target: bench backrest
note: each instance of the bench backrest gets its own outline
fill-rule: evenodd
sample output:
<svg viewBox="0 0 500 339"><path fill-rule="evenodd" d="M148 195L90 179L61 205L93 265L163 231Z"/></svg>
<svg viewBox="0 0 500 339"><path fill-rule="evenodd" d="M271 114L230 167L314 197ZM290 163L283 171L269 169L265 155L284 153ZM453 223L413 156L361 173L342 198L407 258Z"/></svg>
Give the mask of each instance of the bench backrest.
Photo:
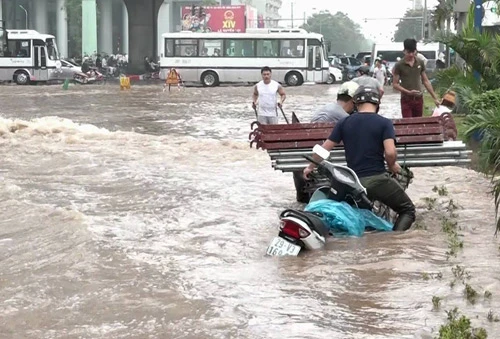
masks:
<svg viewBox="0 0 500 339"><path fill-rule="evenodd" d="M250 146L255 143L257 148L267 150L308 148L318 144L322 144L328 137L331 133L335 125L334 123L300 123L284 124L264 125L254 121L250 127L254 130L249 134ZM438 117L405 118L392 120L395 128L396 142L399 145L406 145L431 143L436 144L445 141L456 140L457 132L453 118L449 112Z"/></svg>

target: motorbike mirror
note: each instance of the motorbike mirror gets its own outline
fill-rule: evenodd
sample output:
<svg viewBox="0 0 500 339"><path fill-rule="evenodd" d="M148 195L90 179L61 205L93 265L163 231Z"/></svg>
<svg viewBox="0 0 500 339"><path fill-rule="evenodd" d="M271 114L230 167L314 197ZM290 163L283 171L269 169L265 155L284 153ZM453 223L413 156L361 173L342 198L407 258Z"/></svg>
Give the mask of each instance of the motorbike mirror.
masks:
<svg viewBox="0 0 500 339"><path fill-rule="evenodd" d="M330 154L331 153L320 145L319 146L318 144L313 147L313 152L319 156L324 160L326 160L329 158Z"/></svg>

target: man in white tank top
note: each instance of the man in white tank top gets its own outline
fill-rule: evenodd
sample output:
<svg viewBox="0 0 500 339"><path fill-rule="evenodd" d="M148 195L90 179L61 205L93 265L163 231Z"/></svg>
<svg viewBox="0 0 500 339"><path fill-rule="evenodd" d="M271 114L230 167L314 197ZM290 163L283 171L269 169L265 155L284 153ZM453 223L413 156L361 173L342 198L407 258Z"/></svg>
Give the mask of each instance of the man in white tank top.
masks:
<svg viewBox="0 0 500 339"><path fill-rule="evenodd" d="M270 68L266 66L261 69L262 80L254 86L253 99L253 103L252 105L255 110L258 106L258 121L263 124L278 124L278 114L277 107L282 105L286 98L285 92L282 86L277 82L271 79L272 72ZM280 96L280 100L278 104L277 100L278 93Z"/></svg>

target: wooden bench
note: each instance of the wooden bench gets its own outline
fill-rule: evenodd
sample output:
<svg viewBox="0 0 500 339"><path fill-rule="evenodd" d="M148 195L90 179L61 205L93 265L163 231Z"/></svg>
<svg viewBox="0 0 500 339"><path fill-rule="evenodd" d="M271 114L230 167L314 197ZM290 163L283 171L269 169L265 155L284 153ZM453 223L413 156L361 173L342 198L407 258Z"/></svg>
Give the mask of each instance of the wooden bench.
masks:
<svg viewBox="0 0 500 339"><path fill-rule="evenodd" d="M429 117L398 119L392 119L395 128L396 140L398 151L398 161L404 161L408 166L419 167L442 165L457 165L461 166L470 163L469 154L464 143L456 140L457 136L457 130L452 115L448 113L437 117ZM294 115L291 124L263 125L255 121L251 125L252 130L249 135L250 147L255 146L268 152L271 158L273 168L287 172L297 171L307 166L307 161L302 155L312 154L312 147L317 144L322 144L331 133L335 125L334 123L300 123ZM330 160L337 163L346 163L342 145L332 149Z"/></svg>

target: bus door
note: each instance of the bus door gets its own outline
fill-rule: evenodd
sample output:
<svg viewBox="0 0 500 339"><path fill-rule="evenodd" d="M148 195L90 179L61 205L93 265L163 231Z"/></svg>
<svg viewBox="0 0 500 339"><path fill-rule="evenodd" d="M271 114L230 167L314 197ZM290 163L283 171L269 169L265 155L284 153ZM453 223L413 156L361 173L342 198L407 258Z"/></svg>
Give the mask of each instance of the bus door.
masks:
<svg viewBox="0 0 500 339"><path fill-rule="evenodd" d="M45 81L49 80L48 78L47 61L47 57L45 43L43 40L33 40L33 51L34 69L33 74L37 82L38 81Z"/></svg>
<svg viewBox="0 0 500 339"><path fill-rule="evenodd" d="M307 46L308 50L307 53L307 61L306 82L323 82L324 80L322 74L322 66L324 57L322 54L322 46L320 41L316 39L307 39Z"/></svg>

